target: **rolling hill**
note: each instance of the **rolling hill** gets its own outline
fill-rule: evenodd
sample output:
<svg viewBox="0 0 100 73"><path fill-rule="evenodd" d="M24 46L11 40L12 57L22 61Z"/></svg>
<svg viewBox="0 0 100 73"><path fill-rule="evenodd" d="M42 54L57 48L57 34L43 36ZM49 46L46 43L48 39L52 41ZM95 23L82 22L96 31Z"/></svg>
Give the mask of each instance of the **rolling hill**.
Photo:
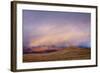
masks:
<svg viewBox="0 0 100 73"><path fill-rule="evenodd" d="M35 53L37 54L33 53L25 54L23 56L23 62L33 62L46 61L50 61L63 60L76 60L89 59L91 58L91 49L89 48L82 48L74 47L70 47L68 48L64 48L60 50L48 53Z"/></svg>

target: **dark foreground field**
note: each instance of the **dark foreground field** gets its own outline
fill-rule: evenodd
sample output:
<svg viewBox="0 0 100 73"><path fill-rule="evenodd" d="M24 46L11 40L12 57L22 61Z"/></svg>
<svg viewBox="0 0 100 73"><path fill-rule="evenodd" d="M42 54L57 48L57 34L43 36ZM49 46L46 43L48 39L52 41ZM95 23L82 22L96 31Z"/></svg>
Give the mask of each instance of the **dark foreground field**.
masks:
<svg viewBox="0 0 100 73"><path fill-rule="evenodd" d="M47 53L39 53L35 54L37 53L33 54L35 53L28 54L24 54L23 57L23 62L33 62L46 61L50 61L63 60L76 60L89 59L91 58L91 49L87 48L89 49L85 48L74 48L76 47L72 48L71 47L69 48L65 48L58 51Z"/></svg>

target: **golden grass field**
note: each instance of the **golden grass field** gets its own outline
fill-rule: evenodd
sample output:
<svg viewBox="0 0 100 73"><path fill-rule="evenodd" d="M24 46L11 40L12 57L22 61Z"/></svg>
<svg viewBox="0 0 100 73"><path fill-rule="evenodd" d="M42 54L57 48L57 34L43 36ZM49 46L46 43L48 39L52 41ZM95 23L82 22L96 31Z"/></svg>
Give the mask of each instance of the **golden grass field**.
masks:
<svg viewBox="0 0 100 73"><path fill-rule="evenodd" d="M70 47L69 48L65 48L54 52L48 53L32 54L24 54L23 57L23 62L33 62L46 61L54 61L58 60L56 61L61 60L76 60L89 59L91 58L91 49L84 48Z"/></svg>

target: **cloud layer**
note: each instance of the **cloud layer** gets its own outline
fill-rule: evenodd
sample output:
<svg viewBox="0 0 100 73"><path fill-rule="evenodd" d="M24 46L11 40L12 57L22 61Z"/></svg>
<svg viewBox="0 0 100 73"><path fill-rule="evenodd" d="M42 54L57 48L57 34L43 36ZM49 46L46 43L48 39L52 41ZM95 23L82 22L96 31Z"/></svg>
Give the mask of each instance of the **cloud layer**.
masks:
<svg viewBox="0 0 100 73"><path fill-rule="evenodd" d="M77 46L82 45L91 47L90 46L90 34L91 36L90 31L90 14L88 13L84 13L68 12L56 12L42 11L38 11L24 10L23 13L23 26L24 24L23 33L23 40L24 46L30 46L28 47L43 45L59 45L70 46L72 45Z"/></svg>

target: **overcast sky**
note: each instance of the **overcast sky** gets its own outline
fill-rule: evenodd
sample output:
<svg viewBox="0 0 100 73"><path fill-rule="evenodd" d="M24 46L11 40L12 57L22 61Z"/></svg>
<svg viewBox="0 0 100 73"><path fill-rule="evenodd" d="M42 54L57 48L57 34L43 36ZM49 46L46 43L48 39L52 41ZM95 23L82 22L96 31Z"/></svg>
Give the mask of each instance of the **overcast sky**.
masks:
<svg viewBox="0 0 100 73"><path fill-rule="evenodd" d="M75 46L79 46L90 47L90 34L91 36L90 32L91 28L90 23L91 17L90 13L84 13L68 12L64 12L48 11L44 11L28 10L23 10L23 44L25 47L29 47L43 45L59 45L70 46L74 45Z"/></svg>

